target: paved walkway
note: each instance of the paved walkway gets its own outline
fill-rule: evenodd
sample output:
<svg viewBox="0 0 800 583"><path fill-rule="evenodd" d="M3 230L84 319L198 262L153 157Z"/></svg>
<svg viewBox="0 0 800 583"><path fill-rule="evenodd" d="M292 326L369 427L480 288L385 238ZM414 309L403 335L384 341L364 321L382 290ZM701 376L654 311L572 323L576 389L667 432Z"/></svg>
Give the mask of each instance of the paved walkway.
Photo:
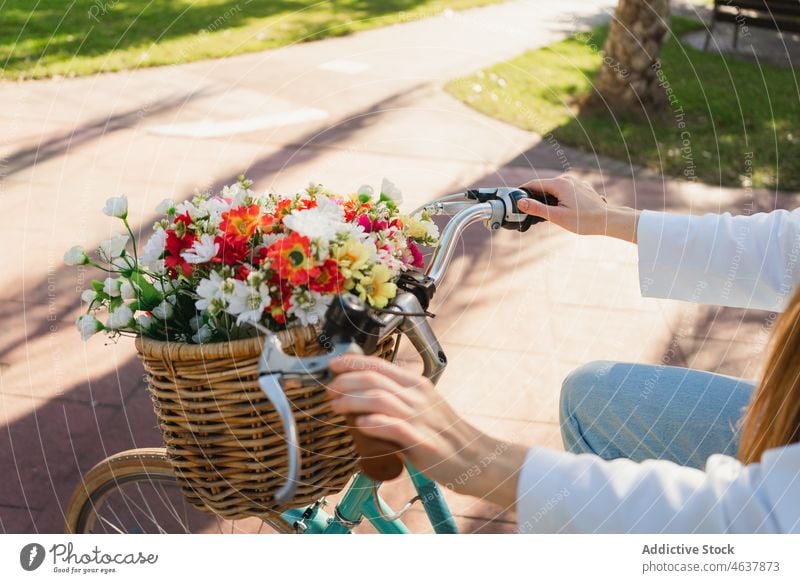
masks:
<svg viewBox="0 0 800 583"><path fill-rule="evenodd" d="M0 451L4 478L0 483L0 532L59 532L65 504L81 473L105 456L128 447L158 445L159 438L133 345L128 339L108 346L99 337L82 344L72 324L79 311L78 293L92 275L61 266L63 251L77 242L90 247L110 234L113 223L99 212L106 197L124 192L131 198L130 220L146 233L153 220L152 209L165 195L185 199L195 187L219 187L246 171L260 189L296 190L312 179L342 191L389 177L403 188L409 206L470 185L517 184L533 176L558 174L562 162L540 138L484 117L449 98L440 88L447 80L602 21L613 1L567 0L559 3L515 2L273 51L193 64L80 79L0 84L0 125L5 130L0 148L0 267L0 313L4 324L0 342ZM468 234L435 306L435 323L452 363L440 387L454 405L477 424L505 438L560 447L556 404L561 380L570 369L591 359L606 358L684 365L754 376L758 356L741 339L757 330L764 315L702 309L673 302L641 299L638 295L635 248L617 241L574 237L546 224L522 236L506 232L490 237L478 228ZM614 200L645 207L700 211L739 206L754 196L757 204L773 202L768 193L712 189L623 173L621 168L569 151L570 165ZM450 496L461 526L467 531L513 531L513 516L483 502ZM408 487L400 483L387 487L390 501L400 501ZM425 526L416 510L409 521L420 531Z"/></svg>

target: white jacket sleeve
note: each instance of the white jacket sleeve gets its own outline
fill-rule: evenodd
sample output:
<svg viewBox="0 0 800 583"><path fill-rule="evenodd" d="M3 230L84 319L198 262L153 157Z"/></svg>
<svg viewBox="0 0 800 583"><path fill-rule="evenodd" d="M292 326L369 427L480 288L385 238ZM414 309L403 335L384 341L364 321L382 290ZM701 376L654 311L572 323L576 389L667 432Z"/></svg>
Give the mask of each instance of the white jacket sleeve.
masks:
<svg viewBox="0 0 800 583"><path fill-rule="evenodd" d="M705 304L782 311L800 279L800 208L790 212L784 210L733 217L729 213L690 216L648 211L641 212L637 233L638 241L640 288L643 296L677 299Z"/></svg>
<svg viewBox="0 0 800 583"><path fill-rule="evenodd" d="M517 498L517 513L520 533L775 533L800 532L800 443L766 452L759 463L745 466L733 458L721 455L710 456L705 471L680 466L666 460L652 460L640 463L625 459L606 461L594 455L565 453L538 447L530 449L519 476Z"/></svg>

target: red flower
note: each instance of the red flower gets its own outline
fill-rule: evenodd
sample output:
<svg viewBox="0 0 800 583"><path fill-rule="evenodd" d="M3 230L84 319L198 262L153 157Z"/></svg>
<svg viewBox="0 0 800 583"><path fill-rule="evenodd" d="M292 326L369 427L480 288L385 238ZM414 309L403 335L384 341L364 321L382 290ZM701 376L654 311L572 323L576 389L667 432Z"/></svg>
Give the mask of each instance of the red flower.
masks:
<svg viewBox="0 0 800 583"><path fill-rule="evenodd" d="M360 213L367 213L371 207L371 203L368 201L363 203L358 196L354 195L343 203L343 208L345 216L345 220L348 222L352 222L355 217Z"/></svg>
<svg viewBox="0 0 800 583"><path fill-rule="evenodd" d="M323 293L338 293L342 290L345 280L344 276L339 271L337 262L333 259L329 259L324 262L322 266L315 270L319 272L314 279L309 282L309 289L316 292Z"/></svg>
<svg viewBox="0 0 800 583"><path fill-rule="evenodd" d="M245 281L252 271L245 265L239 265L239 266L234 275L235 278L240 280Z"/></svg>
<svg viewBox="0 0 800 583"><path fill-rule="evenodd" d="M317 207L317 201L314 199L307 198L309 199L304 199L299 201L298 210L305 210Z"/></svg>
<svg viewBox="0 0 800 583"><path fill-rule="evenodd" d="M276 211L275 215L278 221L278 222L282 224L283 218L291 213L292 209L290 208L292 203L291 199L281 199L277 204Z"/></svg>
<svg viewBox="0 0 800 583"><path fill-rule="evenodd" d="M166 253L164 259L166 267L170 269L171 275L175 276L177 272L176 268L180 268L181 272L187 277L191 276L193 270L193 266L184 260L180 253L192 247L196 238L194 232L189 229L191 222L191 218L187 212L176 217L172 227L167 230L167 237L165 245Z"/></svg>
<svg viewBox="0 0 800 583"><path fill-rule="evenodd" d="M250 253L250 249L248 245L248 239L245 237L241 237L224 235L216 237L215 241L219 246L219 251L213 261L222 263L228 265L234 265L243 261L247 258Z"/></svg>
<svg viewBox="0 0 800 583"><path fill-rule="evenodd" d="M260 246L253 250L251 261L255 267L260 267L268 257L268 247Z"/></svg>
<svg viewBox="0 0 800 583"><path fill-rule="evenodd" d="M289 310L292 291L287 282L275 276L271 282L278 287L278 293L272 294L272 300L270 305L267 309L272 319L277 323L281 325L286 324L286 312Z"/></svg>

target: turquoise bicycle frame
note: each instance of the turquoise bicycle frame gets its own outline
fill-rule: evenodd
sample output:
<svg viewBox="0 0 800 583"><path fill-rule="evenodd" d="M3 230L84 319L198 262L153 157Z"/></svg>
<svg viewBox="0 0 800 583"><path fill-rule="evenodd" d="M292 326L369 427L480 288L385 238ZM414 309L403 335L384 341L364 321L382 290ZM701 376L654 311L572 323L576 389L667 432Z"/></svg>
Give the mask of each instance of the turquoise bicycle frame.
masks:
<svg viewBox="0 0 800 583"><path fill-rule="evenodd" d="M390 516L394 513L381 498L372 494L377 483L359 473L355 477L331 516L324 511L319 503L306 508L288 510L282 514L283 520L303 534L349 534L364 518L381 534L410 534L409 530L399 519L389 520L383 517L375 505L380 503L383 515ZM431 523L434 532L438 534L454 534L458 532L454 519L437 484L426 477L412 466L405 464L420 501Z"/></svg>

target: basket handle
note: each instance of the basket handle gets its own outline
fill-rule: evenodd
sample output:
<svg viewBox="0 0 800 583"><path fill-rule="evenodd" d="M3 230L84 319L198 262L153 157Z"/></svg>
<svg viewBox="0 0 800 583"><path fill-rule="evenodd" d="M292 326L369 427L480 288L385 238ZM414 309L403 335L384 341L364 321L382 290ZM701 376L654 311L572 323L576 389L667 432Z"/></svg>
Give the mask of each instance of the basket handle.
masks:
<svg viewBox="0 0 800 583"><path fill-rule="evenodd" d="M287 503L293 498L299 481L299 472L301 451L298 438L296 423L288 400L279 380L279 374L264 374L259 377L259 383L262 390L275 408L281 419L288 446L288 474L286 478L286 482L274 495L275 501L280 505Z"/></svg>

